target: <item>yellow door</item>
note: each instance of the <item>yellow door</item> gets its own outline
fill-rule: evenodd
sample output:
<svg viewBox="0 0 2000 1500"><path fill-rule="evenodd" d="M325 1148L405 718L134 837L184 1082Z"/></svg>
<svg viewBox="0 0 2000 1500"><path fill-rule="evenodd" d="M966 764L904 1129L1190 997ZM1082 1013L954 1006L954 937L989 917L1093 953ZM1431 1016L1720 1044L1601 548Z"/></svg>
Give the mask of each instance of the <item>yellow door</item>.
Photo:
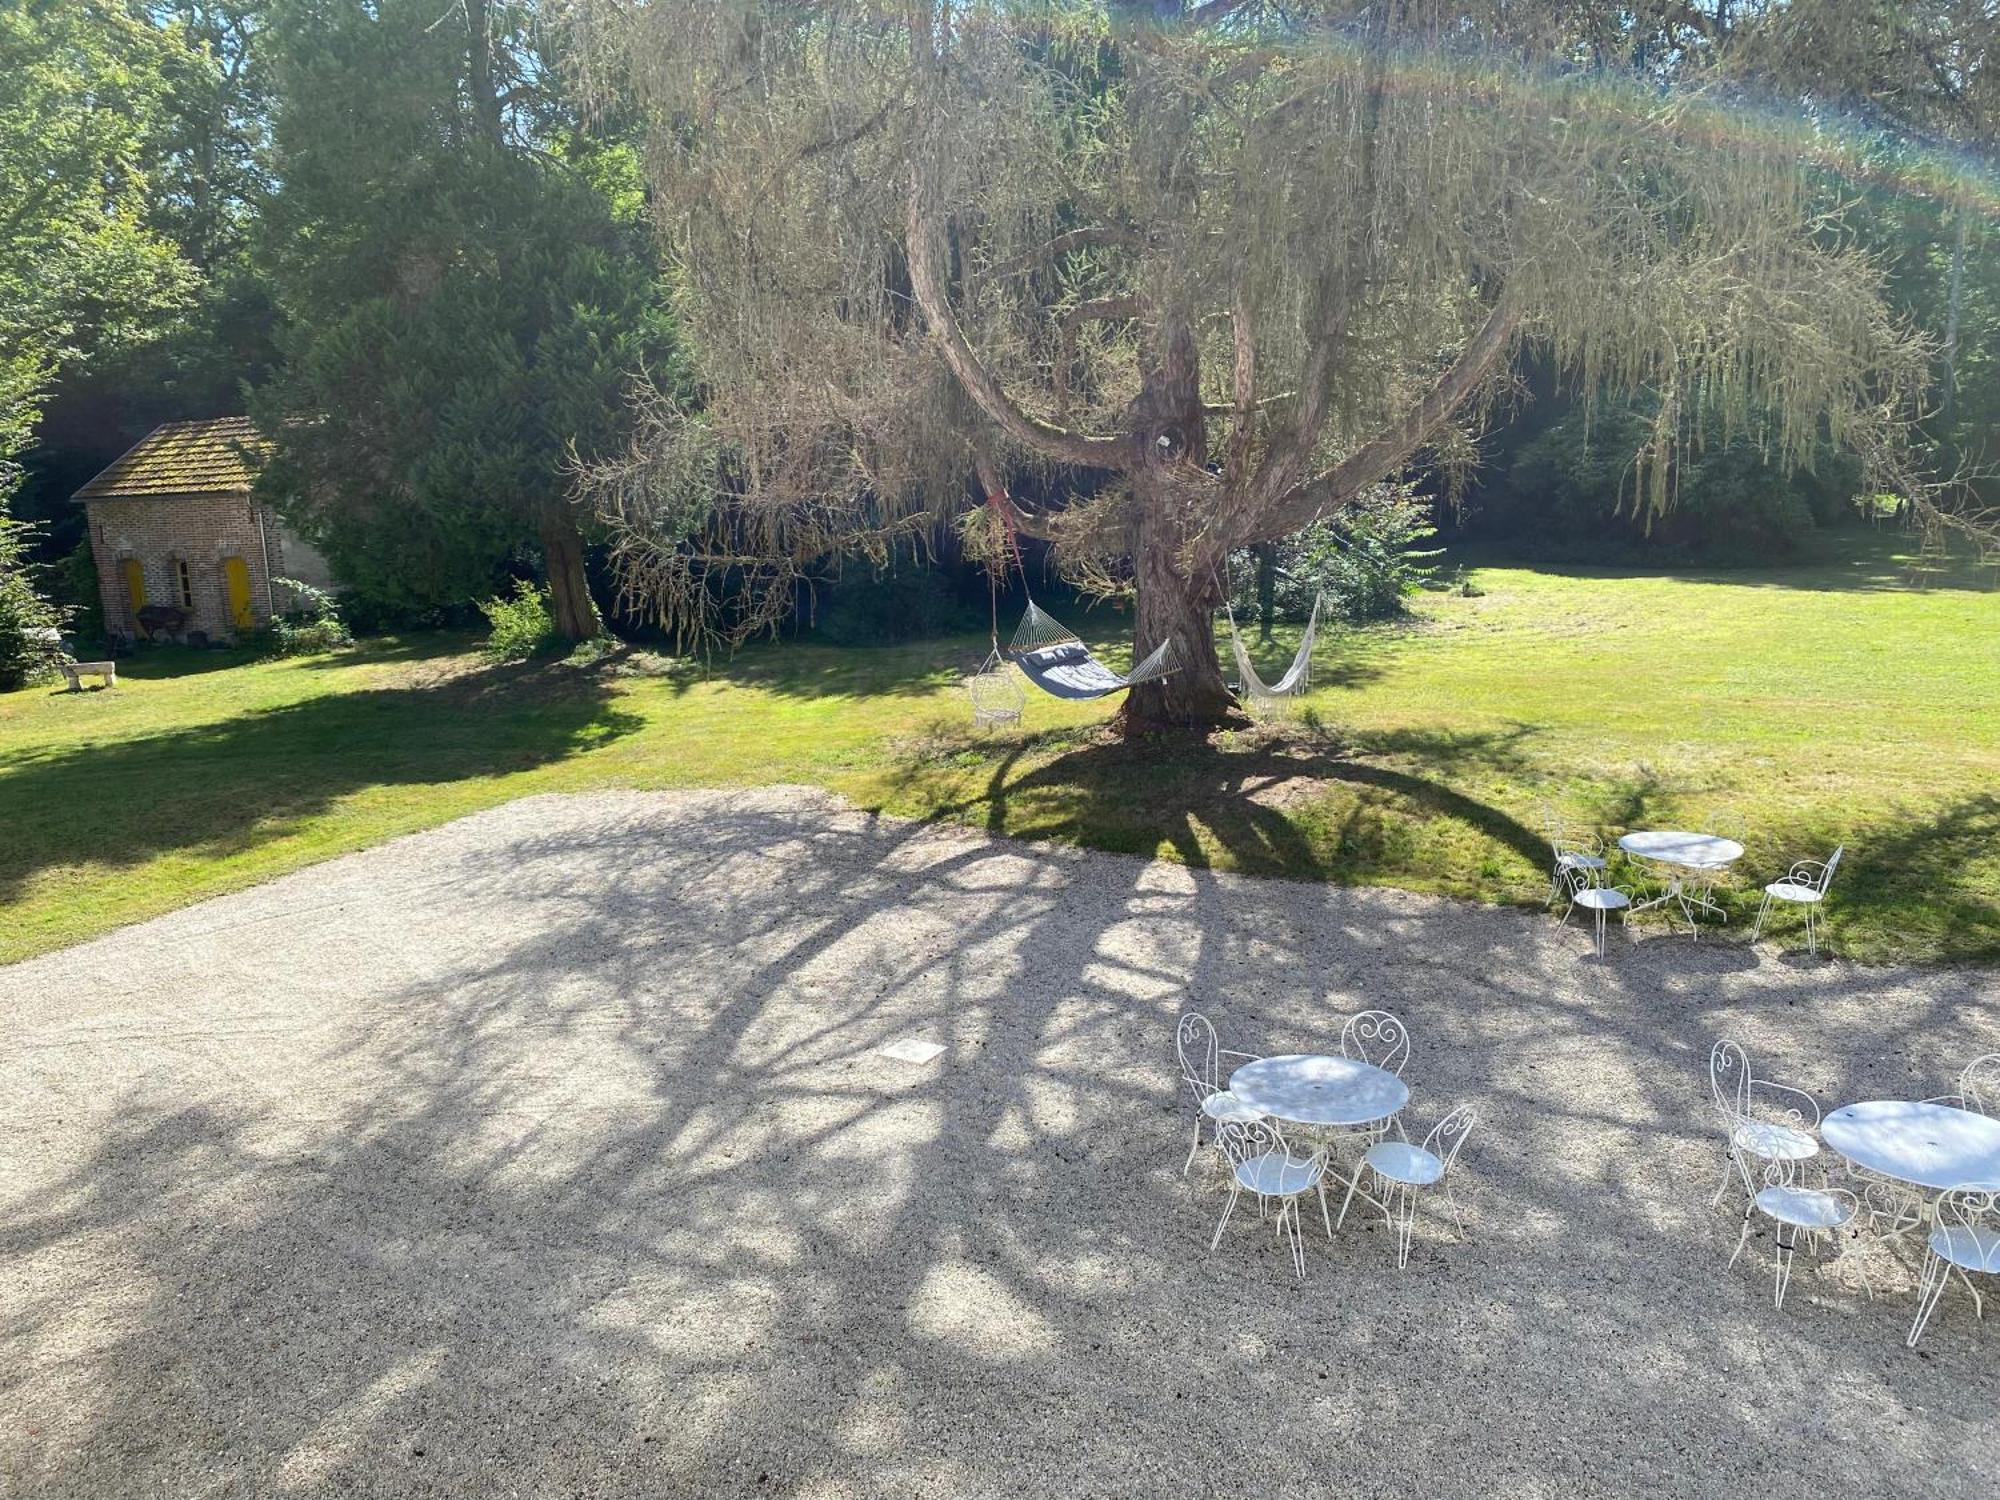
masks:
<svg viewBox="0 0 2000 1500"><path fill-rule="evenodd" d="M236 628L247 629L253 625L250 582L246 562L242 557L229 557L224 560L223 568L230 619Z"/></svg>
<svg viewBox="0 0 2000 1500"><path fill-rule="evenodd" d="M136 626L139 611L145 607L147 602L143 569L139 559L127 557L122 564L124 581L133 622Z"/></svg>

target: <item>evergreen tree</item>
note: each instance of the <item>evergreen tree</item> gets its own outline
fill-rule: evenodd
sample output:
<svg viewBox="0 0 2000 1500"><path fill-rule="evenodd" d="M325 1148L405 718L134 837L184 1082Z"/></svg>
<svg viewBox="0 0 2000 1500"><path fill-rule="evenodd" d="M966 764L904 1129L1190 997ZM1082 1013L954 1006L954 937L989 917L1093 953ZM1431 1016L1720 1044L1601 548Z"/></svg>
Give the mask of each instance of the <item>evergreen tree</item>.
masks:
<svg viewBox="0 0 2000 1500"><path fill-rule="evenodd" d="M283 371L254 407L278 447L264 482L284 510L324 544L338 572L360 592L388 605L425 605L490 593L497 574L527 548L540 551L559 631L574 639L596 633L570 470L626 441L629 390L641 371L669 363L672 344L634 193L606 189L638 178L627 148L589 136L563 94L556 65L536 50L533 8L468 1L442 15L432 0L392 0L366 9L336 0L282 0L274 15L278 190L265 220L270 268L285 322Z"/></svg>

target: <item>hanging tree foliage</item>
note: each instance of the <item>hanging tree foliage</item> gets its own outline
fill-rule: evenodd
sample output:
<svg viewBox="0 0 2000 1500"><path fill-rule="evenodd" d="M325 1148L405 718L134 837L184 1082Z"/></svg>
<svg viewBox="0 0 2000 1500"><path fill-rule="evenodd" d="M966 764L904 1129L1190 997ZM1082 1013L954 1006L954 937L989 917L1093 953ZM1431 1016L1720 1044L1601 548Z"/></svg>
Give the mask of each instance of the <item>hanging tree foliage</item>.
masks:
<svg viewBox="0 0 2000 1500"><path fill-rule="evenodd" d="M874 553L957 512L975 553L994 533L982 504L1043 539L1073 578L1135 593L1137 651L1174 639L1183 669L1128 695L1128 725L1217 724L1232 711L1209 623L1230 552L1295 533L1422 458L1465 463L1522 340L1544 345L1584 390L1652 388L1661 414L1639 466L1648 503L1664 505L1683 433L1754 434L1784 463L1827 436L1888 463L1922 374L1924 349L1886 313L1877 268L1848 245L1795 132L1734 129L1721 43L1639 15L1581 21L1561 0L1291 4L838 0L805 8L775 0L576 0L573 40L597 95L648 111L650 179L706 387L699 419L657 402L629 456L590 475L630 594L685 631L748 633L779 618L804 567L829 554ZM1087 476L1067 502L1031 509L1007 497L1008 475Z"/></svg>

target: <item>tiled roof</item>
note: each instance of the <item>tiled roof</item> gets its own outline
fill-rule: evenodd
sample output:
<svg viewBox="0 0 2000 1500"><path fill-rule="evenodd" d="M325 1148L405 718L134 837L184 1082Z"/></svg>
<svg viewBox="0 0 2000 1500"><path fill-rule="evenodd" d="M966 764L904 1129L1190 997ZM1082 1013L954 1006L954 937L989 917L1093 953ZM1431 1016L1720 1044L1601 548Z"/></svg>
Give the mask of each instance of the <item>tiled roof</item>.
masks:
<svg viewBox="0 0 2000 1500"><path fill-rule="evenodd" d="M254 472L252 460L269 448L245 416L162 424L75 493L75 501L198 494L239 493L249 490Z"/></svg>

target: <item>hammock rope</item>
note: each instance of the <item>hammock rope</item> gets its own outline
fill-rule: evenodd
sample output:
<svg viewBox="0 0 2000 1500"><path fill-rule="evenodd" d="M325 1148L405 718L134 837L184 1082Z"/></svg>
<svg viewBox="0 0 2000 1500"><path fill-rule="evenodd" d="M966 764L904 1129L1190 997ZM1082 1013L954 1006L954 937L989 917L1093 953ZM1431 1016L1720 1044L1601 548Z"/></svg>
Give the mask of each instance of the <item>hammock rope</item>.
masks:
<svg viewBox="0 0 2000 1500"><path fill-rule="evenodd" d="M1323 596L1316 595L1314 605L1295 657L1286 671L1275 683L1267 684L1259 677L1235 622L1232 608L1225 606L1233 656L1242 693L1254 703L1266 706L1275 705L1304 693L1311 685L1311 666Z"/></svg>

